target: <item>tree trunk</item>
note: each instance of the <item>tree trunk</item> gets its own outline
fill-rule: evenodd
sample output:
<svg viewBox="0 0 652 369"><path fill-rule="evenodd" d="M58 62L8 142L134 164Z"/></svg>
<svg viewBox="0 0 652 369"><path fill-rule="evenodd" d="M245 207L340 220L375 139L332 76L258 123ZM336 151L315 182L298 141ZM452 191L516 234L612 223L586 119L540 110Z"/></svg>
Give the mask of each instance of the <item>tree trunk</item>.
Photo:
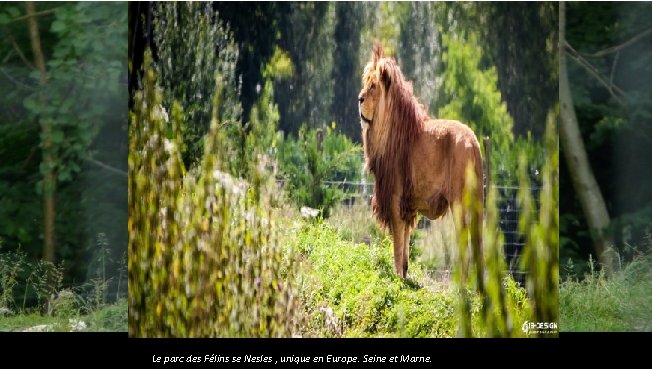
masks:
<svg viewBox="0 0 652 369"><path fill-rule="evenodd" d="M573 102L568 79L565 47L566 43L565 36L565 3L561 1L559 10L560 38L559 42L560 48L559 91L561 111L560 140L575 192L579 200L593 239L594 249L606 273L611 274L617 265L615 255L609 248L612 241L605 231L611 221L599 187L589 163L579 128Z"/></svg>
<svg viewBox="0 0 652 369"><path fill-rule="evenodd" d="M56 180L54 170L54 154L52 146L52 127L48 121L39 116L39 120L42 134L42 159L45 169L45 173L42 173L43 179L44 231L44 238L43 259L51 262L55 262L55 202ZM39 92L39 106L42 113L46 102L45 99L44 88L47 82L47 78L44 59L40 42L40 37L34 2L26 2L27 19L34 61L40 75Z"/></svg>

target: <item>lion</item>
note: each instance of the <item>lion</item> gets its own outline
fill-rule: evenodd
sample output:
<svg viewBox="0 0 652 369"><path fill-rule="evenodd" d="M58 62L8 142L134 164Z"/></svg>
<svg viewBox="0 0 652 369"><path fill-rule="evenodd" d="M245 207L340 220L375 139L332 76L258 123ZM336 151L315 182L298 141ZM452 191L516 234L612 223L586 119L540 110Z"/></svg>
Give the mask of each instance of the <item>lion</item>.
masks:
<svg viewBox="0 0 652 369"><path fill-rule="evenodd" d="M482 261L482 217L484 197L482 184L483 176L482 160L479 142L473 131L466 125L455 120L431 119L423 106L414 96L411 82L406 81L395 60L384 56L382 46L377 41L372 51L371 59L364 69L362 80L363 87L358 97L365 164L365 168L374 175L375 185L371 209L382 228L390 231L393 239L395 272L402 278L407 278L409 251L409 240L416 223L417 214L421 213L431 220L441 217L450 209L461 208L463 225L471 228L472 256ZM480 184L476 186L476 212L462 208L462 198L467 178L467 167L471 168L468 173L473 173ZM483 291L483 262L477 262L479 290Z"/></svg>

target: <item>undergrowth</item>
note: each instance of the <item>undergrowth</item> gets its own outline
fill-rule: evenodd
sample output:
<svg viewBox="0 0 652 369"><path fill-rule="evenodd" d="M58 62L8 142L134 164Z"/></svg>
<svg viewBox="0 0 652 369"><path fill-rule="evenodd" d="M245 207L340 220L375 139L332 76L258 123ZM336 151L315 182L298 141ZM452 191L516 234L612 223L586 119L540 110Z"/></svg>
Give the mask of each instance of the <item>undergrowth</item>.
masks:
<svg viewBox="0 0 652 369"><path fill-rule="evenodd" d="M602 271L598 271L593 260L589 262L590 270L582 280L569 278L562 282L560 289L560 330L565 331L592 332L609 331L652 331L652 255L641 255L608 279ZM573 266L570 260L565 267L572 270Z"/></svg>
<svg viewBox="0 0 652 369"><path fill-rule="evenodd" d="M305 315L301 335L309 337L452 337L457 335L459 316L457 309L457 291L429 277L419 262L413 262L410 266L410 279L401 280L394 272L391 240L387 237L375 237L368 243L358 243L343 239L336 228L320 221L295 224L295 229L288 229L286 236L298 251L303 262L301 272L296 276ZM517 308L516 320L520 324L528 314L528 305L525 291L508 278L503 281L510 300ZM477 317L481 301L475 296L472 303L474 333L479 336L486 335Z"/></svg>

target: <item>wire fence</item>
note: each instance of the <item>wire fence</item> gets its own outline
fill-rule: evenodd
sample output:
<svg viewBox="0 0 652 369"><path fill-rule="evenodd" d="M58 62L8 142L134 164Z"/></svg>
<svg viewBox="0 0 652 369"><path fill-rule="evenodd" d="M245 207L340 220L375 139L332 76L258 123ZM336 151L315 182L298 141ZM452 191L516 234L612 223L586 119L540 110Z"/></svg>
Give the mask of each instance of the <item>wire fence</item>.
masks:
<svg viewBox="0 0 652 369"><path fill-rule="evenodd" d="M521 271L519 267L525 240L518 227L519 218L521 211L517 199L520 187L511 185L494 185L499 197L497 205L499 209L499 226L504 235L504 252L508 271L516 282L523 286L527 272ZM373 193L374 186L373 182L359 181L355 182L343 181L323 181L324 185L336 187L341 190L344 194L342 201L343 205L350 206L357 204L361 201L368 204ZM534 212L538 211L540 199L539 200L540 186L535 185L530 188L531 194L535 203ZM416 227L421 228L429 227L430 222L423 216ZM440 271L443 273L448 273L448 271Z"/></svg>

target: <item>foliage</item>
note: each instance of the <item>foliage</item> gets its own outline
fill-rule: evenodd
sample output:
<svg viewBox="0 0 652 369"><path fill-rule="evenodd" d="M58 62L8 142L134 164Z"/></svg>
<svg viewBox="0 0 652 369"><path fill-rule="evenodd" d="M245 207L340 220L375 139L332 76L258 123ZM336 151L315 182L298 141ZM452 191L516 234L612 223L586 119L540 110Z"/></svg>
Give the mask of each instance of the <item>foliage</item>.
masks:
<svg viewBox="0 0 652 369"><path fill-rule="evenodd" d="M254 180L261 169L269 174L270 168L260 168L260 163L264 167L274 166L277 158L278 147L278 124L280 117L277 105L274 101L273 81L285 79L292 76L294 67L288 55L281 49L277 47L270 61L263 69L264 85L258 99L253 105L249 114L249 122L243 125L239 122L233 122L225 127L227 137L232 138L225 143L225 149L234 153L228 162L230 171L234 176Z"/></svg>
<svg viewBox="0 0 652 369"><path fill-rule="evenodd" d="M324 183L325 180L336 181L357 181L360 177L362 165L360 153L361 149L359 145L354 145L348 137L336 132L334 124L325 130L308 129L305 123L300 129L296 140L291 137L286 138L279 149L279 163L281 172L287 179L285 190L297 205L321 209L323 217L328 217L331 208L341 199L343 192L337 187ZM322 150L318 146L318 135L323 135Z"/></svg>
<svg viewBox="0 0 652 369"><path fill-rule="evenodd" d="M324 223L301 224L299 229L289 229L287 234L307 261L298 279L306 318L303 331L304 336L333 337L454 337L459 320L455 306L457 291L442 286L427 275L418 263L412 263L410 267L411 279L403 280L394 274L391 241L388 237L374 237L368 244L346 241L339 237L337 229ZM518 316L524 315L527 304L525 293L512 282L509 286L510 300L519 311ZM479 300L473 299L473 320L480 335L488 334L478 323Z"/></svg>
<svg viewBox="0 0 652 369"><path fill-rule="evenodd" d="M502 98L501 91L497 89L497 73L494 67L484 70L480 70L481 55L476 36L470 32L468 41L445 35L443 37L446 50L443 55L444 64L443 83L443 100L450 101L439 109L438 116L444 119L457 119L469 125L475 132L484 148L484 137L490 137L491 172L494 183L515 185L518 180L519 156L524 154L528 167L528 173L537 183L541 179L537 178L543 167L544 149L539 140L534 139L531 133L513 139L513 121ZM555 114L555 106L547 115Z"/></svg>
<svg viewBox="0 0 652 369"><path fill-rule="evenodd" d="M236 74L236 62L238 58L238 48L228 28L222 25L219 19L219 14L213 11L211 3L171 3L159 2L154 6L154 39L158 56L158 66L161 76L160 84L163 89L165 106L171 107L173 101L178 101L184 109L185 121L182 127L183 139L182 153L184 164L189 167L199 161L202 155L203 145L202 138L208 131L212 108L215 79L219 75L224 84L219 110L219 120L223 122L238 122L243 111L238 99L239 83Z"/></svg>
<svg viewBox="0 0 652 369"><path fill-rule="evenodd" d="M76 331L99 332L126 332L127 328L127 314L128 312L126 299L120 299L114 303L87 315L84 314L78 315L76 311L69 311L61 316L46 316L33 312L28 312L4 317L0 321L0 332L7 331L17 332L40 327L46 331L65 332Z"/></svg>
<svg viewBox="0 0 652 369"><path fill-rule="evenodd" d="M652 257L648 255L641 255L607 280L603 272L598 271L592 259L589 264L590 268L589 272L580 280L570 277L562 282L560 290L560 327L562 331L585 332L593 332L616 331L624 332L641 331L652 331L652 296L649 292L652 288ZM569 275L575 275L573 261L569 259L565 268L571 269Z"/></svg>
<svg viewBox="0 0 652 369"><path fill-rule="evenodd" d="M501 94L497 87L497 75L495 67L484 70L480 70L480 50L476 34L470 33L467 39L447 35L443 36L445 50L442 57L445 67L443 74L443 89L448 103L439 109L437 116L448 119L457 119L469 125L476 133L478 137L490 136L492 143L492 150L497 153L507 151L513 141L512 127L513 123L501 98Z"/></svg>
<svg viewBox="0 0 652 369"><path fill-rule="evenodd" d="M78 3L57 9L55 19L51 26L51 31L59 39L47 64L48 80L45 89L32 94L24 100L23 104L31 118L38 117L42 122L46 121L52 129L50 136L53 146L54 156L58 158L55 168L45 168L41 164L41 174L54 170L59 182L71 181L73 175L81 171L80 159L89 157L88 149L102 126L97 124L124 94L120 89L119 81L125 71L123 57L126 50L123 43L113 41L127 36L123 28L114 26L114 23L124 24L126 20L126 12L115 4L98 4ZM39 93L43 94L47 100L44 107L39 106ZM33 72L30 77L36 82L39 78L38 72ZM102 32L88 32L89 29L102 29Z"/></svg>
<svg viewBox="0 0 652 369"><path fill-rule="evenodd" d="M540 208L536 211L531 199L530 184L526 170L525 157L521 160L519 200L520 209L519 230L526 238L522 261L522 268L528 272L526 283L528 293L531 298L532 308L537 322L559 322L559 230L560 226L559 211L559 157L558 134L553 120L549 119L546 130L545 142L546 146L546 160L542 173L542 187L539 200ZM538 214L538 219L534 218L534 214Z"/></svg>
<svg viewBox="0 0 652 369"><path fill-rule="evenodd" d="M210 130L206 137L201 166L185 175L180 153L181 141L177 135L168 136L165 132L178 132L184 118L179 108L173 108L169 119L163 104L163 93L157 85L157 75L148 52L145 56L143 89L136 94L130 125L129 246L129 334L137 337L168 336L182 337L215 336L275 337L291 335L295 329L294 289L290 282L294 273L293 260L283 258L276 236L276 228L269 212L269 199L263 195L262 182L248 184L224 172L224 134L218 120L222 84L217 80Z"/></svg>
<svg viewBox="0 0 652 369"><path fill-rule="evenodd" d="M490 186L488 191L485 214L486 220L483 232L482 259L474 258L477 253L471 247L472 233L477 221L473 215L467 219L468 224L463 223L461 209L472 209L483 205L470 195L474 193L478 182L468 170L463 203L454 210L458 244L458 251L453 265L456 265L455 282L460 290L459 299L459 312L462 317L460 328L462 335L469 336L475 335L471 319L472 305L472 297L468 290L478 289L484 302L481 308L479 324L486 331L488 336L512 336L520 334L521 322L526 321L558 323L559 257L558 172L558 151L557 136L552 119L549 119L546 137L546 159L542 174L542 189L540 195L540 209L534 206L524 159L526 155L522 155L518 197L520 210L519 229L525 240L521 268L528 273L526 283L529 307L526 314L519 314L519 310L508 297L509 283L504 283L506 270L504 251L504 235L499 231L498 222L500 221L496 206L497 196L496 187ZM484 266L484 272L479 274Z"/></svg>
<svg viewBox="0 0 652 369"><path fill-rule="evenodd" d="M294 73L290 78L276 81L274 94L280 113L280 128L288 134L298 132L300 126L304 123L311 128L319 128L319 124L332 121L331 111L335 84L331 77L333 66L333 54L330 50L334 49L333 33L334 27L334 3L322 2L289 3L290 8L280 30L282 37L279 41L280 48L288 53L294 66Z"/></svg>
<svg viewBox="0 0 652 369"><path fill-rule="evenodd" d="M652 221L652 176L648 169L652 163L652 158L649 154L652 132L652 93L649 87L652 82L652 51L652 38L649 33L631 42L627 42L651 28L652 9L644 3L606 3L596 6L580 3L568 3L567 8L567 41L584 61L594 67L592 74L579 64L577 57L568 59L568 72L575 109L590 163L612 220L609 234L614 242L613 246L625 260L631 260L634 256L628 249L630 244L647 245L641 242L648 226ZM561 214L563 234L566 240L560 251L564 259L572 256L576 269L573 275L581 277L588 269L586 262L592 249L592 243L584 215L576 195L573 191L564 191L561 195ZM569 172L573 171L564 160L561 164L561 187L572 189ZM596 78L596 73L607 82L607 87Z"/></svg>
<svg viewBox="0 0 652 369"><path fill-rule="evenodd" d="M239 91L239 97L242 105L243 113L242 122L250 121L248 115L259 96L260 88L267 77L260 67L269 63L275 57L279 48L279 41L282 37L281 31L288 20L292 6L290 2L213 2L212 7L218 11L218 15L224 24L228 24L238 48L238 59L236 65L236 70L241 83Z"/></svg>
<svg viewBox="0 0 652 369"><path fill-rule="evenodd" d="M0 4L0 15L7 15L8 24L0 24L0 52L2 56L0 80L0 164L0 235L5 239L5 252L24 252L32 264L42 257L43 239L43 224L42 175L53 169L57 175L56 208L56 258L64 261L64 283L77 285L95 271L88 265L96 250L95 235L105 233L111 248L110 258L115 259L121 254L120 246L126 246L126 175L119 170L126 166L127 145L125 100L127 96L122 84L126 72L125 45L126 30L123 25L127 20L127 10L120 4L61 3L54 6L37 2L37 11L44 12L38 18L41 44L46 62L47 85L37 89L39 77L32 67L33 53L25 20L14 20L24 15L24 4ZM44 138L39 123L50 126L55 160L52 167L42 162ZM115 280L115 264L111 263L106 272L107 280ZM39 91L45 96L43 109L40 108ZM20 284L14 294L22 296L24 286ZM29 291L28 305L37 301ZM115 284L109 287L114 292Z"/></svg>
<svg viewBox="0 0 652 369"><path fill-rule="evenodd" d="M90 283L72 287L64 287L63 279L64 267L60 264L56 265L42 260L34 262L21 250L14 252L0 252L0 323L0 331L24 330L37 325L47 325L47 331L66 331L75 330L98 331L127 331L127 309L126 300L117 296L114 303L106 304L110 300L104 297L105 288L96 291L97 286ZM102 280L102 285L106 286L110 280ZM81 325L73 323L81 321L85 323Z"/></svg>

